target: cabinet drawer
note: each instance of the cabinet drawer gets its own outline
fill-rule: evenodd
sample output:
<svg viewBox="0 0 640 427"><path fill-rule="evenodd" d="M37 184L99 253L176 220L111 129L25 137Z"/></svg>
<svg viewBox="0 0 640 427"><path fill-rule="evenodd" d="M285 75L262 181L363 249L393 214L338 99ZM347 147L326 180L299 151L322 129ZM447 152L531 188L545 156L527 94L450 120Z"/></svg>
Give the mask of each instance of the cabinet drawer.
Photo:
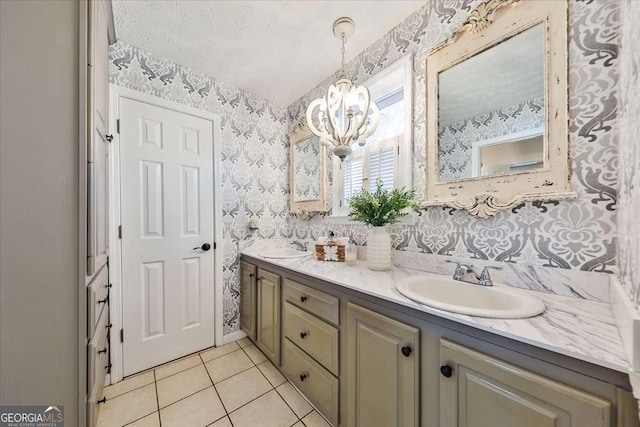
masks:
<svg viewBox="0 0 640 427"><path fill-rule="evenodd" d="M338 329L312 315L301 310L287 302L285 305L283 329L286 337L305 351L317 361L337 376L338 374L338 347L338 339L339 333Z"/></svg>
<svg viewBox="0 0 640 427"><path fill-rule="evenodd" d="M285 338L283 352L283 371L289 377L291 381L316 407L333 425L337 425L338 417L338 404L339 382L332 374L312 359L287 339Z"/></svg>
<svg viewBox="0 0 640 427"><path fill-rule="evenodd" d="M90 394L90 398L98 400L102 398L101 394L103 389L106 375L109 369L108 327L108 315L107 310L103 310L98 323L94 336L88 346L88 391Z"/></svg>
<svg viewBox="0 0 640 427"><path fill-rule="evenodd" d="M109 291L108 284L108 268L104 266L87 288L88 295L87 296L87 333L89 338L93 336L96 324L98 321L103 307L107 306L107 299Z"/></svg>
<svg viewBox="0 0 640 427"><path fill-rule="evenodd" d="M339 299L335 297L308 287L299 283L286 279L284 283L284 294L285 300L336 325L339 325Z"/></svg>

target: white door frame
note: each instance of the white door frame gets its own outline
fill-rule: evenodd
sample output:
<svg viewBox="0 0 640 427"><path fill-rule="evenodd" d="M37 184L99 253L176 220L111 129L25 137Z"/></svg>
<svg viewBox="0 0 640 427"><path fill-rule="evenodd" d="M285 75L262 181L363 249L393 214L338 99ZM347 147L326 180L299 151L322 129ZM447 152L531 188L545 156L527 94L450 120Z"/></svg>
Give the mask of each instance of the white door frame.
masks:
<svg viewBox="0 0 640 427"><path fill-rule="evenodd" d="M124 98L133 100L212 121L213 125L213 140L214 218L214 241L216 245L214 252L214 313L215 331L214 342L216 346L224 344L223 324L222 214L221 195L221 136L219 115L134 90L111 84L109 88L110 103L110 128L114 137L110 146L110 174L109 187L110 194L109 223L109 236L110 254L109 258L110 278L110 321L112 325L110 338L111 370L110 381L114 383L123 380L123 347L120 341L120 332L123 322L122 277L121 241L118 236L118 228L121 223L120 162L120 144L117 123L119 116L119 99Z"/></svg>

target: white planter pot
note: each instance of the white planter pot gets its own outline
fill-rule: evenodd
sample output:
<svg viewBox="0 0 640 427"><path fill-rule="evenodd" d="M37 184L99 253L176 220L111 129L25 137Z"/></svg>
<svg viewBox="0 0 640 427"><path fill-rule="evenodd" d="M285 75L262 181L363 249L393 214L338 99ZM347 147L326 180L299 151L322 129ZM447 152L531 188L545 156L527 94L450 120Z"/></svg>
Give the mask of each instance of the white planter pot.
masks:
<svg viewBox="0 0 640 427"><path fill-rule="evenodd" d="M389 270L392 266L392 243L391 238L384 226L374 227L367 241L367 264L369 269L379 271Z"/></svg>

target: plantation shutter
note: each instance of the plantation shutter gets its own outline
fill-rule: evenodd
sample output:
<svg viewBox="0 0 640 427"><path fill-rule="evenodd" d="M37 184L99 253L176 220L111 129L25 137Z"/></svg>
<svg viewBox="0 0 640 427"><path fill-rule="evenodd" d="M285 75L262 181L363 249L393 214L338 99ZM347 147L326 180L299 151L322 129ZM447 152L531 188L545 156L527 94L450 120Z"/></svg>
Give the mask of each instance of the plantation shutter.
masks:
<svg viewBox="0 0 640 427"><path fill-rule="evenodd" d="M396 147L392 146L384 148L378 149L370 153L369 158L369 163L368 186L370 191L375 191L377 187L377 182L378 178L382 180L383 188L387 190L391 190L395 188L396 164L397 160L396 151Z"/></svg>
<svg viewBox="0 0 640 427"><path fill-rule="evenodd" d="M342 166L344 181L344 191L343 195L344 205L347 206L349 200L353 195L357 194L362 190L363 176L363 157L352 157L344 160Z"/></svg>

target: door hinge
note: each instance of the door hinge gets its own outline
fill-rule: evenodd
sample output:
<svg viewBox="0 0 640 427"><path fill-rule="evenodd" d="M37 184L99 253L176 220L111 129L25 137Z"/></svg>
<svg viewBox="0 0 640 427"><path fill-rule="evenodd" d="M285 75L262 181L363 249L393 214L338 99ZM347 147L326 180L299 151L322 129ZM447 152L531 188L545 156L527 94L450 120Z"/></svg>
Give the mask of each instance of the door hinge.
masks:
<svg viewBox="0 0 640 427"><path fill-rule="evenodd" d="M342 200L340 200L339 203L339 207L342 207Z"/></svg>
<svg viewBox="0 0 640 427"><path fill-rule="evenodd" d="M215 241L213 244L213 249L215 250L217 247L217 245Z"/></svg>
<svg viewBox="0 0 640 427"><path fill-rule="evenodd" d="M122 227L120 224L118 227L118 238L121 239L122 239Z"/></svg>
<svg viewBox="0 0 640 427"><path fill-rule="evenodd" d="M120 329L120 342L123 343L124 339L124 334L123 329Z"/></svg>
<svg viewBox="0 0 640 427"><path fill-rule="evenodd" d="M120 132L120 119L117 119L116 122L116 128L118 135Z"/></svg>
<svg viewBox="0 0 640 427"><path fill-rule="evenodd" d="M399 156L400 152L400 148L401 147L397 146L397 153Z"/></svg>

